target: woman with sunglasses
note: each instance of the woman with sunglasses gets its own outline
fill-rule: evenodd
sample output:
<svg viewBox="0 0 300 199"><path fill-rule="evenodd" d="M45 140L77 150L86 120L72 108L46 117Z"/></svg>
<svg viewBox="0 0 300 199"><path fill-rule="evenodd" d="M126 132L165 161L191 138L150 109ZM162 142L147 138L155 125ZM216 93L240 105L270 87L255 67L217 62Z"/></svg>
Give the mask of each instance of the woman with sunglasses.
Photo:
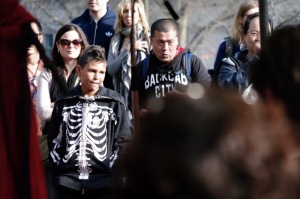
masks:
<svg viewBox="0 0 300 199"><path fill-rule="evenodd" d="M52 50L52 56L53 66L44 69L41 74L38 84L37 99L37 112L40 118L45 124L43 130L43 134L47 134L48 124L51 117L55 101L63 94L68 90L76 86L80 82L76 74L75 68L80 57L85 48L89 47L88 46L87 38L80 27L74 24L66 24L59 29L55 37L54 46Z"/></svg>

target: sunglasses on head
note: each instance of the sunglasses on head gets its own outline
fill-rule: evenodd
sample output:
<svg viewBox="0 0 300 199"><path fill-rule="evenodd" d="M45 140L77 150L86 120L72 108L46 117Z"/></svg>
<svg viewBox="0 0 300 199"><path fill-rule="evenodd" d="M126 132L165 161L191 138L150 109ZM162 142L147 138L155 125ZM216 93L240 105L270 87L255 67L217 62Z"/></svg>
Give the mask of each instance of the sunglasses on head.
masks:
<svg viewBox="0 0 300 199"><path fill-rule="evenodd" d="M59 42L60 45L64 48L66 48L70 46L72 42L72 44L73 44L75 48L78 48L82 43L82 39L76 39L71 41L71 40L64 39L60 39Z"/></svg>

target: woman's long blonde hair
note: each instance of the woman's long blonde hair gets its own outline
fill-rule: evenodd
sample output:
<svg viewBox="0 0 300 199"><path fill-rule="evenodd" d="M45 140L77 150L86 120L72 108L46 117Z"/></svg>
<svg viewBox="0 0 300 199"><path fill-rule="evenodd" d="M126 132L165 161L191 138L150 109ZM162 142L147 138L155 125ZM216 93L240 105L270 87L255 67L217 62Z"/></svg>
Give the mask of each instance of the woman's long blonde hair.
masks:
<svg viewBox="0 0 300 199"><path fill-rule="evenodd" d="M243 26L240 22L240 18L244 16L248 11L254 8L258 8L259 6L258 1L256 0L245 0L240 6L237 13L236 13L233 26L232 33L232 38L236 43L237 44L241 44L241 43L243 40L244 35L243 32Z"/></svg>
<svg viewBox="0 0 300 199"><path fill-rule="evenodd" d="M137 0L135 4L137 8L137 12L139 13L139 23L142 25L143 31L145 34L149 33L149 25L146 16L144 4L141 0ZM118 4L116 12L117 14L116 20L114 28L116 33L120 32L124 26L122 21L123 13L124 8L127 3L130 3L131 5L132 1L130 0L123 0Z"/></svg>

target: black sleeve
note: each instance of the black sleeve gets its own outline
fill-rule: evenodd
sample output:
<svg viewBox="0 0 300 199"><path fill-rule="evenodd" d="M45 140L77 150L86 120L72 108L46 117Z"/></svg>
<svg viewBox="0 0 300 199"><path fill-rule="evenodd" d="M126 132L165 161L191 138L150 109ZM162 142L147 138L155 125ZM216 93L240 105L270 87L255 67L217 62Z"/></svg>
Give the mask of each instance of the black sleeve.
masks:
<svg viewBox="0 0 300 199"><path fill-rule="evenodd" d="M192 75L192 82L196 82L199 83L207 89L210 87L211 79L210 74L209 76L208 71L204 65L201 59L194 55L191 57Z"/></svg>
<svg viewBox="0 0 300 199"><path fill-rule="evenodd" d="M49 155L49 162L52 163L53 163L53 159L51 156L51 152L53 152L54 148L58 146L61 146L61 139L57 139L58 136L60 132L60 128L62 121L62 107L63 105L62 100L57 100L59 101L56 101L52 114L51 119L49 126L48 135L48 141ZM62 147L59 148L62 149ZM56 151L57 153L57 148Z"/></svg>
<svg viewBox="0 0 300 199"><path fill-rule="evenodd" d="M118 158L117 158L115 163L112 168L115 172L120 173L122 170L121 162L128 145L132 139L132 133L131 129L132 125L131 124L131 120L129 120L128 111L127 107L123 104L121 103L119 104L118 119L118 125L115 132L114 145L117 150L118 150L117 154Z"/></svg>
<svg viewBox="0 0 300 199"><path fill-rule="evenodd" d="M143 75L144 71L143 73L143 67L145 67L144 64L145 60L142 61L137 64L137 88L139 99L139 108L141 109L145 109L146 107L146 100L144 84L144 77L142 77L147 75L145 74Z"/></svg>

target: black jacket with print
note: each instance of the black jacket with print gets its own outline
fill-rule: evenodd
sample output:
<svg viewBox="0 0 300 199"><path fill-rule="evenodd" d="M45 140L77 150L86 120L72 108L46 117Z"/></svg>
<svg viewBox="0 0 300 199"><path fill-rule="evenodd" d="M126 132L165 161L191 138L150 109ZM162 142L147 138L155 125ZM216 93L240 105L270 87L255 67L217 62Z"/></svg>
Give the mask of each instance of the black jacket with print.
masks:
<svg viewBox="0 0 300 199"><path fill-rule="evenodd" d="M81 91L81 87L77 86L56 102L52 115L48 134L49 160L53 168L56 184L77 190L92 190L107 187L115 186L119 176L118 175L120 170L118 161L120 156L124 151L131 138L130 122L128 116L128 110L124 103L124 99L119 94L112 90L102 87L98 91L95 96L88 98L84 98Z"/></svg>
<svg viewBox="0 0 300 199"><path fill-rule="evenodd" d="M138 73L138 86L140 105L141 108L151 108L149 102L150 101L155 103L156 99L158 99L164 96L169 92L175 90L181 92L186 92L187 84L194 83L198 83L202 85L205 89L208 89L210 85L211 79L207 71L200 58L192 54L190 63L191 67L191 72L190 76L186 76L186 70L184 62L185 58L185 54L190 50L185 49L175 57L174 60L169 63L164 63L157 59L157 58L153 52L150 53L149 58L142 61L137 65ZM145 75L145 66L147 71Z"/></svg>

